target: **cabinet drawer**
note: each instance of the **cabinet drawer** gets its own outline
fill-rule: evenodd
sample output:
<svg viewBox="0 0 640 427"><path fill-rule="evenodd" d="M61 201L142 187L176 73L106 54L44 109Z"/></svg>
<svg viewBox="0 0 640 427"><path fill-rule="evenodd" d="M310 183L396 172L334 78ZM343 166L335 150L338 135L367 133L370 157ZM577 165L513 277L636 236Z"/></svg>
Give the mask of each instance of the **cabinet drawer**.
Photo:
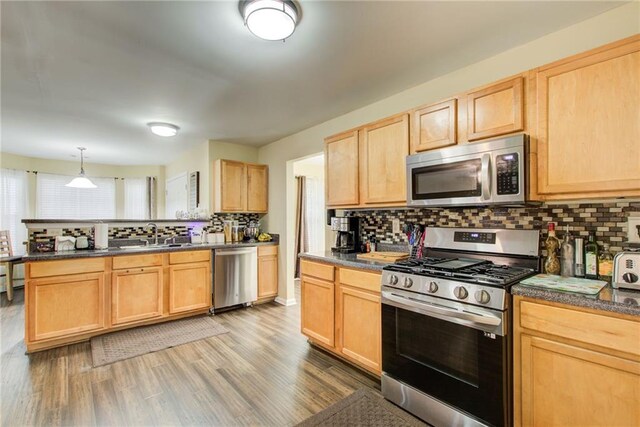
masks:
<svg viewBox="0 0 640 427"><path fill-rule="evenodd" d="M258 256L273 255L277 255L278 253L278 246L276 245L271 245L267 246L258 246Z"/></svg>
<svg viewBox="0 0 640 427"><path fill-rule="evenodd" d="M113 269L123 269L141 267L154 266L158 266L162 265L162 254L150 254L146 255L120 256L113 258Z"/></svg>
<svg viewBox="0 0 640 427"><path fill-rule="evenodd" d="M340 283L354 287L376 292L381 292L381 274L377 273L348 269L344 268L340 268L339 273L339 279Z"/></svg>
<svg viewBox="0 0 640 427"><path fill-rule="evenodd" d="M210 261L211 251L207 250L201 251L189 251L170 253L169 256L169 264L178 264L199 262Z"/></svg>
<svg viewBox="0 0 640 427"><path fill-rule="evenodd" d="M633 354L640 355L640 322L586 312L571 308L563 308L526 301L520 301L520 323L522 327L582 342Z"/></svg>
<svg viewBox="0 0 640 427"><path fill-rule="evenodd" d="M105 268L105 258L80 258L82 259L43 261L29 263L29 277L32 278L44 277L97 272L102 272Z"/></svg>
<svg viewBox="0 0 640 427"><path fill-rule="evenodd" d="M330 265L308 261L303 259L301 262L301 274L311 276L325 280L333 282L334 280L334 267Z"/></svg>

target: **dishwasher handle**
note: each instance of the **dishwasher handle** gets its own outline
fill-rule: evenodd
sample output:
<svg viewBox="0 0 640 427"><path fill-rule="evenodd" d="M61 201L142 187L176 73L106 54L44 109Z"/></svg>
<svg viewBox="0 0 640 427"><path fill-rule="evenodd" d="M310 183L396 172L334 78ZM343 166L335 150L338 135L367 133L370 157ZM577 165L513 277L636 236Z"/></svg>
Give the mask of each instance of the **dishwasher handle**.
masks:
<svg viewBox="0 0 640 427"><path fill-rule="evenodd" d="M257 253L257 249L254 247L247 248L239 248L219 249L215 249L214 253L216 257L219 256L226 256L243 255Z"/></svg>

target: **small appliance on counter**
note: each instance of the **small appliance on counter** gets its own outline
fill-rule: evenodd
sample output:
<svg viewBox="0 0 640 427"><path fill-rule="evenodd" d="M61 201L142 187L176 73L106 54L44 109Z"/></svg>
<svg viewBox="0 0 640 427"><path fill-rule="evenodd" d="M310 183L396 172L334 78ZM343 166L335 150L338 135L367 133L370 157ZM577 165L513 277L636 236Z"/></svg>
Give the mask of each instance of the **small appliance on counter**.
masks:
<svg viewBox="0 0 640 427"><path fill-rule="evenodd" d="M640 252L623 251L616 254L614 258L614 266L612 282L612 288L618 288L636 290L640 290Z"/></svg>
<svg viewBox="0 0 640 427"><path fill-rule="evenodd" d="M260 225L259 221L251 220L244 230L244 238L246 239L250 242L255 242L257 238L260 233Z"/></svg>
<svg viewBox="0 0 640 427"><path fill-rule="evenodd" d="M336 232L336 238L335 247L331 248L332 253L357 253L360 246L360 218L356 217L331 217L331 230Z"/></svg>
<svg viewBox="0 0 640 427"><path fill-rule="evenodd" d="M89 240L87 236L80 236L76 238L75 244L75 248L78 249L88 249L89 247Z"/></svg>

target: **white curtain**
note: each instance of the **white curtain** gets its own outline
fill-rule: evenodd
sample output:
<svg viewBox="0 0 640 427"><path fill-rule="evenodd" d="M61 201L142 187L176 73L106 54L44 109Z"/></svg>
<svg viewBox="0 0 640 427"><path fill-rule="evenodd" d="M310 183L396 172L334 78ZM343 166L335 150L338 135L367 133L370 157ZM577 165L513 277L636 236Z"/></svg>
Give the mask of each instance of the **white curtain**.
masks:
<svg viewBox="0 0 640 427"><path fill-rule="evenodd" d="M124 219L149 219L149 201L148 199L149 193L147 189L147 178L124 178Z"/></svg>
<svg viewBox="0 0 640 427"><path fill-rule="evenodd" d="M23 242L27 240L27 233L26 226L20 221L28 216L28 183L27 172L18 170L8 169L0 169L0 229L5 230L9 230L12 242L12 247L14 254L25 254L26 248Z"/></svg>
<svg viewBox="0 0 640 427"><path fill-rule="evenodd" d="M114 178L90 178L97 188L89 189L70 188L65 186L74 176L38 173L37 178L36 207L36 217L43 219L116 219L116 187Z"/></svg>
<svg viewBox="0 0 640 427"><path fill-rule="evenodd" d="M325 235L324 227L326 214L324 202L324 182L322 178L313 176L306 176L305 197L305 224L306 240L308 244L309 251L313 252L324 251L325 247L324 243Z"/></svg>

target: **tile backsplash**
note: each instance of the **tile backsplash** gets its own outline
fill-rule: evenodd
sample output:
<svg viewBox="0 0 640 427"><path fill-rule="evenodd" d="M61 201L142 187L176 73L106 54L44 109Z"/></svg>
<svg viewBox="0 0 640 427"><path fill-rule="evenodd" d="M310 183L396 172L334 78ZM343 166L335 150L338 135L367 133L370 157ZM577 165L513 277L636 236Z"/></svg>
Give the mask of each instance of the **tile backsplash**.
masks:
<svg viewBox="0 0 640 427"><path fill-rule="evenodd" d="M404 233L392 233L392 219L399 219L401 224L408 222L420 224L429 227L463 227L486 228L527 229L541 229L541 240L546 239L548 222L555 222L558 237L563 236L567 225L573 236L586 236L593 231L599 244L609 243L612 251L616 252L634 244L627 244L627 218L631 212L640 212L640 201L627 202L595 203L544 204L540 206L516 208L483 208L479 207L451 208L412 209L357 211L345 211L345 216L361 216L361 238L375 236L379 242L396 244L408 242Z"/></svg>

